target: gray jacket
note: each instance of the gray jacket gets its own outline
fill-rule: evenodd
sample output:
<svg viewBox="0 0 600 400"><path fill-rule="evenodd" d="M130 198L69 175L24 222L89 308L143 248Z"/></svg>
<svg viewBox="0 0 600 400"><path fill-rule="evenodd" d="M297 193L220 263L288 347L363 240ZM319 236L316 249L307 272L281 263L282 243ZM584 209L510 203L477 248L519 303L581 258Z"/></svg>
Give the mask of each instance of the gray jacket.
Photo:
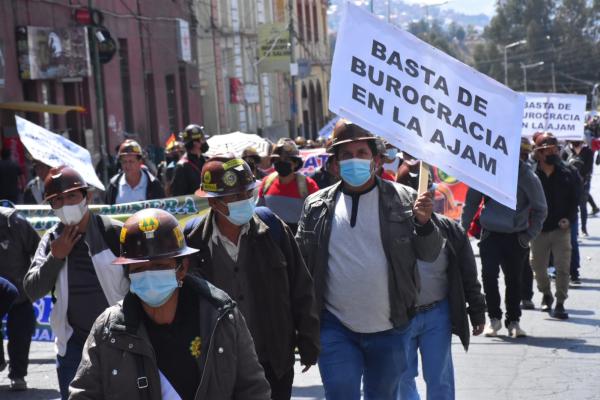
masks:
<svg viewBox="0 0 600 400"><path fill-rule="evenodd" d="M462 227L467 230L479 207L481 200L484 199L484 206L480 216L480 223L483 230L502 233L519 233L519 240L524 247L541 232L542 226L547 214L547 206L543 188L539 179L529 165L523 161L519 161L519 169L517 193L517 205L515 211L509 208L471 188L468 190L461 220Z"/></svg>
<svg viewBox="0 0 600 400"><path fill-rule="evenodd" d="M431 221L422 226L416 226L412 211L417 195L413 189L403 185L376 178L379 191L379 211L381 238L388 264L390 307L390 320L394 327L404 327L414 315L414 307L419 286L419 280L416 259L433 262L438 256L442 245L442 238L438 229ZM328 250L336 197L341 189L341 182L310 195L305 201L296 237L300 249L315 282L315 291L317 299L317 309L319 313L323 308L329 257Z"/></svg>
<svg viewBox="0 0 600 400"><path fill-rule="evenodd" d="M0 276L8 280L18 288L19 295L14 304L19 304L27 301L27 297L23 289L23 280L27 272L40 241L40 237L27 220L14 209L4 207L0 207L0 261Z"/></svg>
<svg viewBox="0 0 600 400"><path fill-rule="evenodd" d="M83 349L82 359L75 377L70 386L70 400L110 399L137 400L161 400L161 387L156 355L146 330L141 303L136 295L129 293L121 303L109 308L97 318ZM200 317L201 352L197 362L200 380L195 399L228 400L266 400L270 398L269 386L256 355L252 338L236 305L225 293L201 279L188 275L184 281L184 287L193 290L198 296L197 310ZM148 386L144 389L137 389L140 377Z"/></svg>

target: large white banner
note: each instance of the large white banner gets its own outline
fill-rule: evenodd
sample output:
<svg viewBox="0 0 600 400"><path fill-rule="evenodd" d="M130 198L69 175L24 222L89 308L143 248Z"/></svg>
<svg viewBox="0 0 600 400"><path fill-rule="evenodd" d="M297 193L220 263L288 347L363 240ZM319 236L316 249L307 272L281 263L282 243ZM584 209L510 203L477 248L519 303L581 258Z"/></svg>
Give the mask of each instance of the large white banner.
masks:
<svg viewBox="0 0 600 400"><path fill-rule="evenodd" d="M23 118L16 116L16 126L22 143L33 158L53 167L64 165L71 167L80 173L87 183L101 190L105 190L104 186L97 176L95 172L89 151L60 135L54 133Z"/></svg>
<svg viewBox="0 0 600 400"><path fill-rule="evenodd" d="M433 165L509 207L515 209L518 172L518 162L524 101L524 97L440 51L399 28L384 22L356 6L347 4L338 34L332 67L329 106L331 111L354 122L383 137L397 147Z"/></svg>
<svg viewBox="0 0 600 400"><path fill-rule="evenodd" d="M586 107L586 95L581 95L550 93L538 93L529 92L525 93L526 99L522 125L522 135L531 138L535 132L540 131L550 132L556 136L559 140L583 140L584 136L584 123Z"/></svg>

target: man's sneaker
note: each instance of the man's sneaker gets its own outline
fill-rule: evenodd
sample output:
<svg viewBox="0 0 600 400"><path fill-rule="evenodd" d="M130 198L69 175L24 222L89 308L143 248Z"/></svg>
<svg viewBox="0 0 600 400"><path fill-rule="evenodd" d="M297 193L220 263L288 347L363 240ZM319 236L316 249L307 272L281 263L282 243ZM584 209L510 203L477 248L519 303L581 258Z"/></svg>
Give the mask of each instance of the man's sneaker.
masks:
<svg viewBox="0 0 600 400"><path fill-rule="evenodd" d="M551 312L552 308L553 300L554 300L552 294L544 294L543 297L541 306L541 310L544 312Z"/></svg>
<svg viewBox="0 0 600 400"><path fill-rule="evenodd" d="M526 337L527 335L525 331L521 329L518 321L513 321L509 322L507 327L509 334L509 336L513 337L513 338Z"/></svg>
<svg viewBox="0 0 600 400"><path fill-rule="evenodd" d="M557 303L556 306L552 312L551 316L554 318L561 319L568 319L568 314L565 310L564 305L561 303Z"/></svg>
<svg viewBox="0 0 600 400"><path fill-rule="evenodd" d="M579 277L575 277L575 278L572 277L570 281L571 285L577 285L575 286L581 285L582 282L581 281Z"/></svg>
<svg viewBox="0 0 600 400"><path fill-rule="evenodd" d="M27 390L27 385L26 381L22 378L14 378L16 379L11 379L9 389L12 391L23 391Z"/></svg>
<svg viewBox="0 0 600 400"><path fill-rule="evenodd" d="M600 213L600 209L596 207L596 208L593 209L591 213L591 215L596 216L594 215L598 214L599 211Z"/></svg>
<svg viewBox="0 0 600 400"><path fill-rule="evenodd" d="M534 303L530 300L522 300L521 305L521 309L526 310L531 310L535 309L535 307Z"/></svg>
<svg viewBox="0 0 600 400"><path fill-rule="evenodd" d="M495 337L497 336L497 332L502 328L502 325L500 319L492 318L491 318L489 323L486 327L484 331L484 335L487 337Z"/></svg>

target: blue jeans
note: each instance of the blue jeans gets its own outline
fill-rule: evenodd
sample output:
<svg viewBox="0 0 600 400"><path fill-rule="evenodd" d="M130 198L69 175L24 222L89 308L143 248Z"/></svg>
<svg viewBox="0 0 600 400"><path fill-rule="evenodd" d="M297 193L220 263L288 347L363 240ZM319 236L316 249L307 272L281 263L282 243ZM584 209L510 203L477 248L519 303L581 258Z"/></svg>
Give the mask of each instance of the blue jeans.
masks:
<svg viewBox="0 0 600 400"><path fill-rule="evenodd" d="M418 349L421 355L423 375L426 383L428 400L443 400L455 398L455 393L453 367L451 351L451 325L449 305L448 300L444 300L436 305L433 309L416 314L411 322L409 335L407 335L405 346L408 359L408 368L401 376L397 400L420 400L416 386L415 379L418 375Z"/></svg>
<svg viewBox="0 0 600 400"><path fill-rule="evenodd" d="M404 338L408 331L408 327L402 329L398 328L375 333L360 333L354 332L345 327L333 314L325 310L322 314L320 335L321 341L321 353L319 359L319 368L327 400L359 400L361 396L361 378L363 382L364 400L386 400L393 399L395 395L400 376L406 368L406 355L404 351Z"/></svg>
<svg viewBox="0 0 600 400"><path fill-rule="evenodd" d="M82 353L84 344L80 339L76 339L73 335L67 343L67 348L64 356L57 355L57 372L61 397L61 400L67 400L69 395L68 390L70 383L74 378L82 357Z"/></svg>

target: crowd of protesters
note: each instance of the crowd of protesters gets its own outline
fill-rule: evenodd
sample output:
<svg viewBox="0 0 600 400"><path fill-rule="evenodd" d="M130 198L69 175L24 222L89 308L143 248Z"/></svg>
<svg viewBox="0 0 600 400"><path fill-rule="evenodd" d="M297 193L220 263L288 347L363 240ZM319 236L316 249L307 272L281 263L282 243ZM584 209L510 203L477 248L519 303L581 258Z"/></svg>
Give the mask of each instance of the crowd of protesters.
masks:
<svg viewBox="0 0 600 400"><path fill-rule="evenodd" d="M430 178L426 189L419 194L420 161L352 122L340 119L328 140L279 139L266 155L249 146L238 157L229 153L206 157L209 146L203 127L189 124L165 149L165 159L154 167L137 141L128 139L119 145L104 197L90 187L77 170L64 166L52 168L39 160L30 160L34 175L21 195L18 190L21 171L4 149L0 165L0 239L0 317L7 316L8 364L0 345L0 371L9 367L10 390L26 390L28 356L35 320L32 302L50 293L54 301L50 321L55 339L58 383L61 399L291 399L296 352L305 372L317 363L327 399L389 399L419 399L415 381L421 364L429 399L455 399L451 338L455 333L467 351L471 335L497 336L503 330L503 314L498 281L502 270L505 286L504 328L515 339L528 335L521 325L522 309L533 309L533 278L542 297L540 309L556 319L567 319L568 286L580 284L578 235L587 235L588 202L594 216L599 210L590 194L594 154L589 142L596 135L597 120L587 122L585 139L561 145L549 131L521 141L516 207L515 211L471 188L468 192L460 222L450 219L434 208L435 183ZM122 222L90 212L91 202L108 204L128 203L181 195L194 195L207 200L209 211L180 227L177 219L166 211L146 208ZM14 203L48 204L59 222L40 237L14 207ZM300 150L322 148L329 156L309 177L301 172L304 162ZM470 235L478 239L482 286L479 280Z"/></svg>

